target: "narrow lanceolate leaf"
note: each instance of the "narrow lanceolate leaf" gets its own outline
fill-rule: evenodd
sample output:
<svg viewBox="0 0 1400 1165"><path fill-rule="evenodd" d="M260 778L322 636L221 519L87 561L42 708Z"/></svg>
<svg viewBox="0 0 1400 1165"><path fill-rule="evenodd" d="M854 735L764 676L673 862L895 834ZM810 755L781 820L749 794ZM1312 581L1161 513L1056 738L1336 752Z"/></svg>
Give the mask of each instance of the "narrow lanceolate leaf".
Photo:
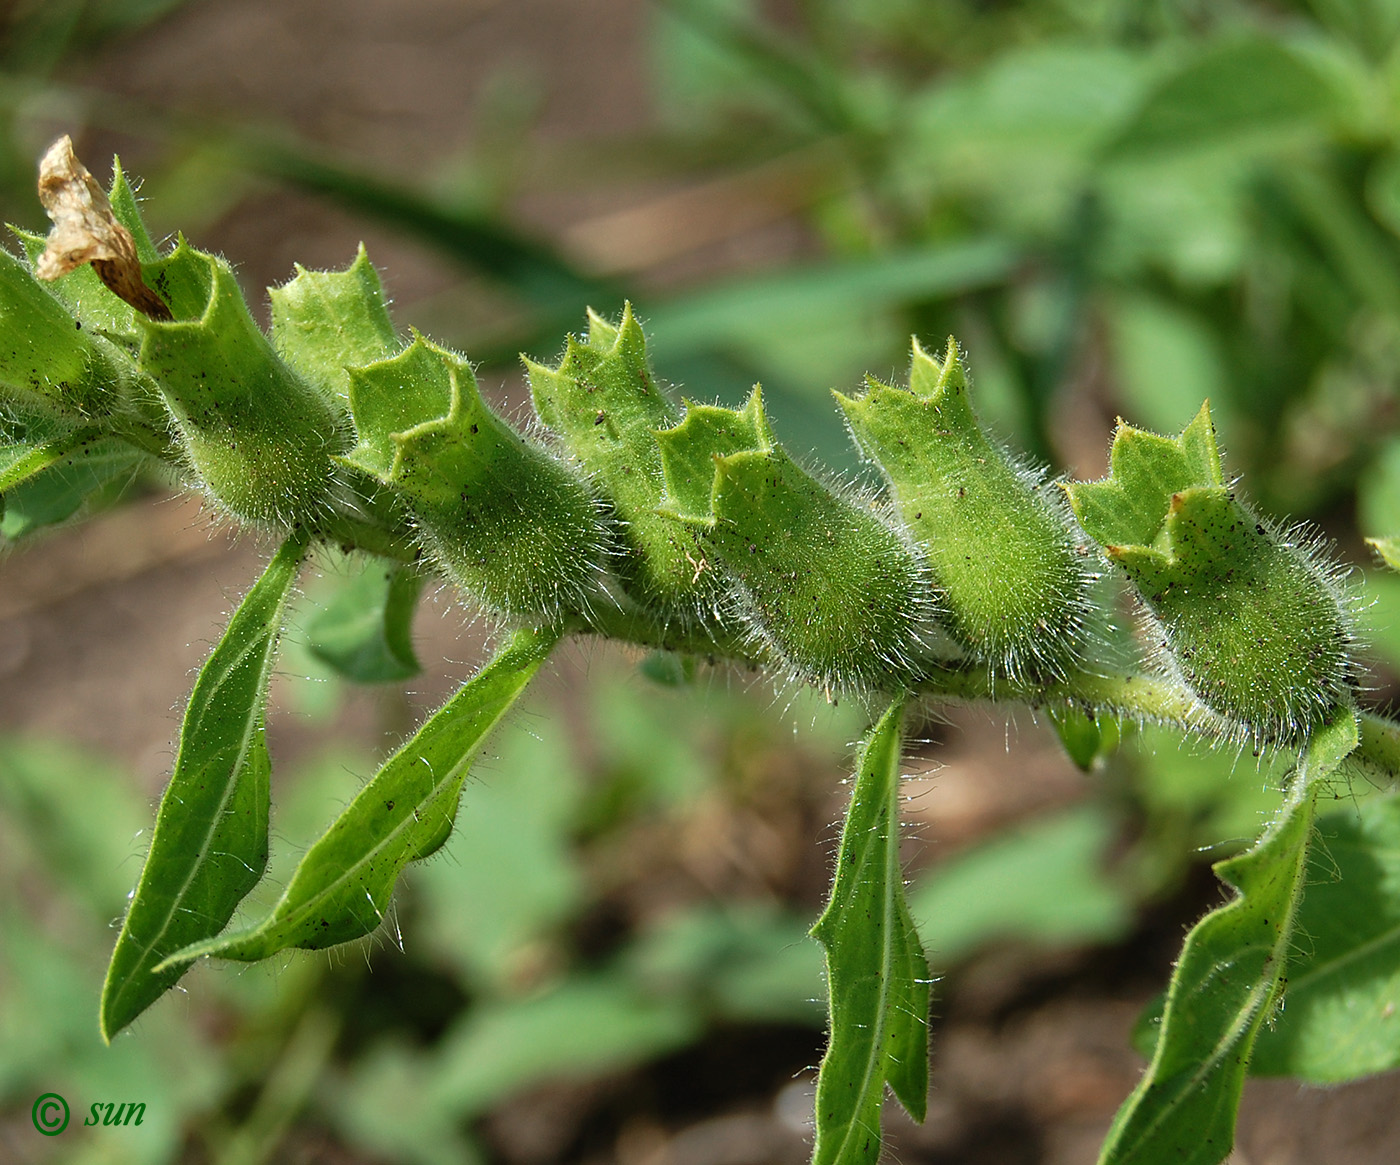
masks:
<svg viewBox="0 0 1400 1165"><path fill-rule="evenodd" d="M875 1162L880 1155L880 1111L886 1083L913 1117L924 1119L928 1081L928 1044L929 972L925 954L907 907L899 854L899 770L903 698L895 702L871 731L860 753L853 793L839 848L836 876L828 906L811 932L826 948L830 1004L830 1043L820 1069L817 1091L814 1165L855 1165Z"/></svg>
<svg viewBox="0 0 1400 1165"><path fill-rule="evenodd" d="M1207 915L1190 931L1170 986L1155 1052L1143 1080L1118 1113L1103 1150L1100 1165L1216 1165L1230 1153L1243 1083L1257 1035L1279 1000L1298 935L1299 906L1307 883L1315 804L1320 781L1337 768L1359 741L1355 711L1346 708L1311 737L1280 815L1252 850L1214 866L1217 874L1238 892L1233 900Z"/></svg>
<svg viewBox="0 0 1400 1165"><path fill-rule="evenodd" d="M186 966L158 967L173 951L218 933L263 873L267 861L270 763L264 737L264 715L267 689L285 608L305 550L303 542L288 540L234 614L225 633L197 678L183 722L173 776L160 804L149 853L114 950L102 996L101 1029L107 1040L146 1009L182 976Z"/></svg>
<svg viewBox="0 0 1400 1165"><path fill-rule="evenodd" d="M1250 1071L1256 1075L1286 1075L1319 1084L1333 1084L1400 1068L1400 796L1391 795L1378 799L1364 799L1319 817L1307 881L1307 892L1298 917L1296 951L1290 963L1285 1006L1260 1036Z"/></svg>
<svg viewBox="0 0 1400 1165"><path fill-rule="evenodd" d="M280 901L266 919L246 929L187 947L166 959L169 966L182 967L203 954L254 962L290 947L319 949L365 936L380 926L397 877L406 864L433 854L450 835L467 769L489 732L510 709L558 641L557 631L516 631L494 658L393 755L302 859Z"/></svg>

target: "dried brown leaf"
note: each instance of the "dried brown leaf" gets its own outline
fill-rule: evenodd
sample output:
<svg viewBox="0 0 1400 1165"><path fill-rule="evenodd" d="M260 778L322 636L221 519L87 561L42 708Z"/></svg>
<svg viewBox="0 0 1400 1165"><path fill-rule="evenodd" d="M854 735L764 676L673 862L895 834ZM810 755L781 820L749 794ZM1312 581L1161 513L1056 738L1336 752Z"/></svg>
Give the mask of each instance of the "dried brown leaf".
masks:
<svg viewBox="0 0 1400 1165"><path fill-rule="evenodd" d="M174 317L165 303L144 282L133 236L116 218L106 194L74 153L70 136L65 135L53 144L40 161L38 189L39 198L54 225L47 238L46 247L35 266L35 275L41 280L54 280L89 262L100 279L117 296L153 320L170 320Z"/></svg>

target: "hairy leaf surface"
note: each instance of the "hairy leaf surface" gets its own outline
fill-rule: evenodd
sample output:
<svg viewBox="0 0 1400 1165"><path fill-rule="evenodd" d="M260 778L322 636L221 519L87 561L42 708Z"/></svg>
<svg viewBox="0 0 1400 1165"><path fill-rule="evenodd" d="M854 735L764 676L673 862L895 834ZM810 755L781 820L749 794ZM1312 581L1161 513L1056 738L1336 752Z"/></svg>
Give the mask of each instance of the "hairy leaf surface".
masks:
<svg viewBox="0 0 1400 1165"><path fill-rule="evenodd" d="M1400 797L1392 796L1353 804L1319 817L1310 856L1306 891L1296 924L1295 952L1290 962L1284 1006L1260 1034L1250 1072L1257 1075L1289 1075L1320 1084L1336 1083L1400 1067Z"/></svg>
<svg viewBox="0 0 1400 1165"><path fill-rule="evenodd" d="M928 964L907 905L899 853L900 760L904 701L901 697L888 710L866 738L859 757L854 788L838 851L836 876L828 906L811 932L827 950L831 1040L821 1067L817 1090L814 1165L852 1165L876 1162L880 1152L880 1112L886 1082L913 1117L923 1120L928 1084L928 1015L930 988Z"/></svg>
<svg viewBox="0 0 1400 1165"><path fill-rule="evenodd" d="M1357 715L1348 708L1314 735L1294 776L1283 811L1251 850L1214 866L1221 879L1238 891L1236 898L1202 918L1188 936L1170 986L1155 1054L1140 1084L1120 1110L1102 1152L1101 1165L1154 1165L1169 1162L1190 1165L1216 1165L1230 1153L1241 1092L1256 1037L1278 1001L1296 938L1298 910L1306 884L1318 781L1333 771L1358 743Z"/></svg>
<svg viewBox="0 0 1400 1165"><path fill-rule="evenodd" d="M319 949L368 935L379 926L399 873L408 862L423 859L438 849L450 834L467 769L490 731L510 709L558 641L558 632L520 630L512 636L493 659L399 749L304 856L287 888L268 918L244 930L189 946L166 959L175 968L205 954L252 962L289 947Z"/></svg>
<svg viewBox="0 0 1400 1165"><path fill-rule="evenodd" d="M186 965L156 966L175 950L218 933L261 876L267 861L270 763L264 737L265 700L284 611L305 550L304 542L287 540L242 603L196 681L184 719L173 775L160 804L151 847L114 950L101 1000L101 1029L108 1039L148 1007L183 975Z"/></svg>

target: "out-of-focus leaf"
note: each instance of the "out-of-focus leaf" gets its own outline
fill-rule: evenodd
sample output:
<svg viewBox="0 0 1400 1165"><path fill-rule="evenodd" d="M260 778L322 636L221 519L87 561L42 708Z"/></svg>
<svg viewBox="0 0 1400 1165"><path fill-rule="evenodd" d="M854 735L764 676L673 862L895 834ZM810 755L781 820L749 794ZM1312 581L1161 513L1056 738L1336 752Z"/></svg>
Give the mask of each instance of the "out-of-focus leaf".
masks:
<svg viewBox="0 0 1400 1165"><path fill-rule="evenodd" d="M304 856L281 899L267 918L237 932L199 942L171 954L165 962L177 972L195 958L210 955L256 962L289 947L320 949L369 935L381 923L398 876L405 865L433 854L450 836L467 770L491 730L509 710L557 643L558 632L523 630L515 632L488 664L436 713L388 761Z"/></svg>
<svg viewBox="0 0 1400 1165"><path fill-rule="evenodd" d="M602 974L571 979L556 990L529 1000L477 1007L446 1037L434 1068L431 1088L442 1104L465 1116L479 1114L499 1100L523 1088L545 1080L574 1078L622 1069L685 1045L699 1034L698 1017L684 1000L646 997L618 976Z"/></svg>
<svg viewBox="0 0 1400 1165"><path fill-rule="evenodd" d="M270 763L264 736L265 701L283 615L305 551L305 541L288 539L240 605L216 648L200 671L185 714L174 771L161 802L149 854L116 943L102 995L100 1020L103 1036L109 1040L177 982L188 966L161 967L167 956L188 944L218 933L263 872L267 861Z"/></svg>
<svg viewBox="0 0 1400 1165"><path fill-rule="evenodd" d="M812 931L827 952L831 1037L817 1084L814 1165L873 1165L881 1153L880 1118L886 1083L914 1118L922 1121L927 1105L930 978L927 960L906 901L899 851L900 773L904 700L897 700L870 731L858 757L855 782L837 856L837 871L829 902Z"/></svg>
<svg viewBox="0 0 1400 1165"><path fill-rule="evenodd" d="M944 296L997 284L1009 274L1020 257L1016 246L998 238L974 238L967 241L910 249L878 257L824 262L760 279L746 278L676 299L651 311L646 325L656 351L671 360L695 351L736 343L765 347L773 335L794 324L805 329L814 318Z"/></svg>
<svg viewBox="0 0 1400 1165"><path fill-rule="evenodd" d="M1075 705L1048 709L1048 718L1068 756L1084 772L1090 772L1097 761L1117 748L1121 733L1118 723L1106 715L1094 715Z"/></svg>
<svg viewBox="0 0 1400 1165"><path fill-rule="evenodd" d="M808 924L797 916L756 905L735 904L725 907L699 907L668 917L636 941L624 956L624 970L651 995L679 996L691 1000L702 1014L721 1020L741 1023L784 1022L823 1025L825 988L820 947L808 936Z"/></svg>
<svg viewBox="0 0 1400 1165"><path fill-rule="evenodd" d="M1396 571L1400 571L1400 537L1367 539L1368 543L1380 556L1387 566Z"/></svg>
<svg viewBox="0 0 1400 1165"><path fill-rule="evenodd" d="M332 198L351 209L395 226L443 253L503 284L528 304L549 313L572 318L588 305L608 314L621 306L624 296L612 283L579 273L548 246L518 233L498 218L439 205L431 197L322 156L307 145L245 136L234 143L240 157L250 168Z"/></svg>
<svg viewBox="0 0 1400 1165"><path fill-rule="evenodd" d="M1107 305L1119 382L1126 396L1124 414L1156 432L1179 432L1195 415L1203 400L1225 401L1225 407L1212 410L1228 430L1228 393L1223 391L1227 379L1219 347L1206 324L1188 311L1156 297L1144 295L1120 295Z"/></svg>
<svg viewBox="0 0 1400 1165"><path fill-rule="evenodd" d="M563 720L554 715L531 723L530 730L512 733L502 742L499 756L478 762L462 794L462 807L454 833L438 859L418 870L414 880L427 941L441 957L463 970L469 983L488 991L509 991L522 970L521 957L554 926L559 926L578 905L584 892L580 869L572 851L571 829L583 786L570 733Z"/></svg>
<svg viewBox="0 0 1400 1165"><path fill-rule="evenodd" d="M1152 87L1135 115L1111 145L1109 154L1120 157L1163 151L1246 143L1262 137L1320 129L1340 108L1341 96L1330 80L1305 57L1277 39L1251 38L1209 42L1202 52Z"/></svg>
<svg viewBox="0 0 1400 1165"><path fill-rule="evenodd" d="M145 460L143 453L125 442L109 439L83 442L31 475L23 478L4 493L4 517L0 521L0 536L17 541L41 528L61 522L74 515L84 504L108 499L125 487ZM21 463L10 470L18 476L27 466Z"/></svg>
<svg viewBox="0 0 1400 1165"><path fill-rule="evenodd" d="M1390 538L1400 534L1400 440L1387 442L1373 462L1363 473L1358 483L1358 523L1363 533L1379 538Z"/></svg>
<svg viewBox="0 0 1400 1165"><path fill-rule="evenodd" d="M1101 1165L1154 1165L1171 1160L1188 1165L1216 1165L1230 1153L1243 1082L1257 1034L1280 995L1295 942L1298 907L1305 888L1316 800L1322 780L1337 768L1358 742L1356 712L1345 709L1312 736L1281 814L1252 850L1215 866L1218 875L1239 892L1233 900L1209 914L1189 933L1169 989L1155 1054L1139 1086L1119 1110L1102 1151Z"/></svg>
<svg viewBox="0 0 1400 1165"><path fill-rule="evenodd" d="M1400 798L1389 796L1360 802L1319 817L1309 857L1309 867L1282 1004L1259 1035L1250 1069L1255 1075L1288 1075L1319 1084L1336 1083L1400 1067Z"/></svg>
<svg viewBox="0 0 1400 1165"><path fill-rule="evenodd" d="M454 1128L514 1094L545 1082L574 1080L622 1070L687 1045L701 1032L699 1018L685 1000L646 997L618 975L596 974L574 978L536 998L480 1004L459 1020L430 1055L413 1055L398 1047L384 1047L361 1064L337 1105L360 1135L392 1159L448 1165L463 1159Z"/></svg>
<svg viewBox="0 0 1400 1165"><path fill-rule="evenodd" d="M1132 920L1132 904L1120 880L1108 877L1101 864L1113 834L1112 822L1102 807L1087 805L1028 824L954 858L917 879L909 893L909 908L931 957L941 965L950 965L988 941L1009 938L1049 945L1107 942L1121 935Z"/></svg>
<svg viewBox="0 0 1400 1165"><path fill-rule="evenodd" d="M54 880L91 907L95 918L105 922L123 908L131 880L127 867L132 841L147 823L148 809L132 787L129 777L99 757L57 741L19 739L0 741L0 805L18 829L14 844L31 850Z"/></svg>
<svg viewBox="0 0 1400 1165"><path fill-rule="evenodd" d="M414 652L411 635L414 613L426 579L424 575L411 566L387 563L374 558L360 572L342 585L331 600L305 625L309 652L345 678L361 683L395 682L416 675L421 669Z"/></svg>

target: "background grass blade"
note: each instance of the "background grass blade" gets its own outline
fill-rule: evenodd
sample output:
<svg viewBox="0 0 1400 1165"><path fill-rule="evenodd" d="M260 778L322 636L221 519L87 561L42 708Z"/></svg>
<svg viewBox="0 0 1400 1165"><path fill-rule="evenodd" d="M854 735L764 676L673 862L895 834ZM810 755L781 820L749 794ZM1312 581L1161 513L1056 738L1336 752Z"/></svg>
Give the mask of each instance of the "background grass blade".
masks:
<svg viewBox="0 0 1400 1165"><path fill-rule="evenodd" d="M265 700L283 614L305 550L305 543L291 539L283 545L235 613L218 645L200 672L186 710L173 775L161 802L150 850L113 953L101 1001L100 1026L107 1040L153 1003L182 976L185 966L155 969L170 952L221 931L243 897L261 877L267 861L270 763L264 737Z"/></svg>
<svg viewBox="0 0 1400 1165"><path fill-rule="evenodd" d="M836 876L828 906L811 932L826 949L829 987L831 1040L821 1066L817 1090L814 1165L850 1165L876 1161L880 1154L880 1111L886 1082L915 1119L924 1119L928 1087L927 1018L930 996L929 972L925 955L907 907L899 855L899 768L904 700L897 700L869 733L859 756L854 788L838 852Z"/></svg>
<svg viewBox="0 0 1400 1165"><path fill-rule="evenodd" d="M1101 1165L1217 1165L1232 1149L1236 1114L1255 1039L1281 994L1307 874L1318 782L1336 768L1359 741L1355 711L1346 709L1314 735L1294 776L1281 815L1252 849L1213 867L1220 878L1239 892L1236 898L1202 918L1188 936L1170 986L1155 1053L1142 1081L1120 1110L1102 1151Z"/></svg>
<svg viewBox="0 0 1400 1165"><path fill-rule="evenodd" d="M493 659L399 749L304 856L282 897L266 920L242 931L192 945L169 957L166 965L176 967L204 955L254 962L289 947L318 949L366 936L379 926L399 873L408 862L422 859L438 849L450 834L467 769L490 731L513 705L558 641L558 632L522 630L514 633Z"/></svg>

